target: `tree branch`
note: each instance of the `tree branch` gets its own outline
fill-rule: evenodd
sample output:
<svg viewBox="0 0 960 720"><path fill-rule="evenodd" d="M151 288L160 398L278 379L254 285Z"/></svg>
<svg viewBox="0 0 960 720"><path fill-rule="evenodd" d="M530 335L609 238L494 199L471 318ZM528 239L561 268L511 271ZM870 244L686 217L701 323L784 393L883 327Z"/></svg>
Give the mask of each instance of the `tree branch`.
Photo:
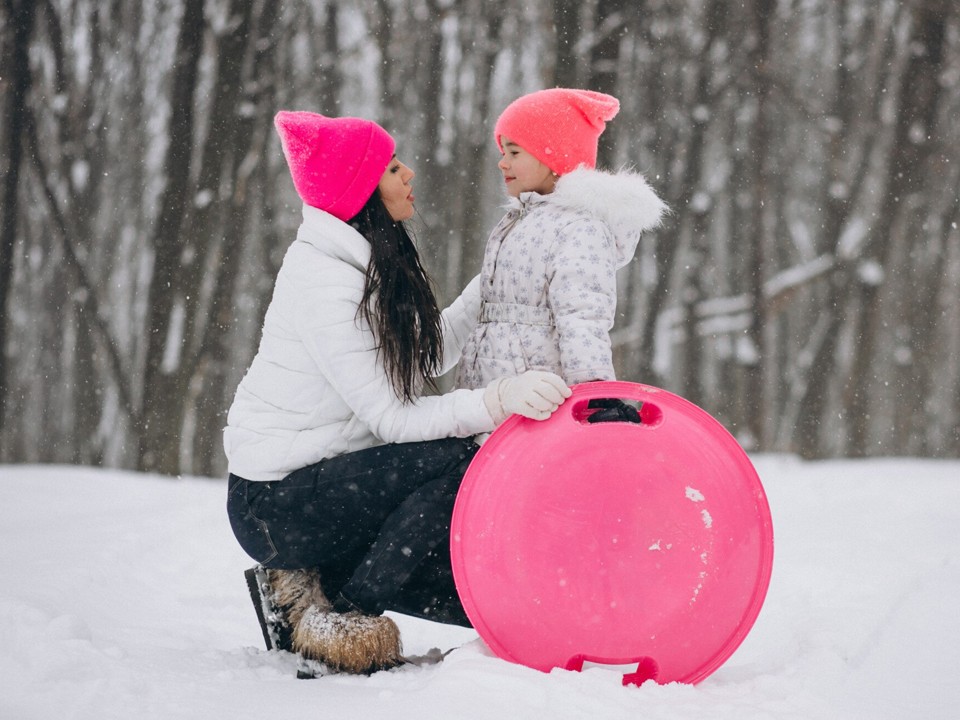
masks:
<svg viewBox="0 0 960 720"><path fill-rule="evenodd" d="M89 277L72 244L66 221L57 203L55 194L48 181L47 171L40 153L38 134L33 116L28 111L25 118L24 129L28 147L52 219L59 233L68 267L73 275L76 284L82 291L80 303L89 315L106 352L108 363L113 373L123 408L132 421L134 427L139 427L140 417L132 398L129 380L124 371L122 360L105 318L103 317L94 284Z"/></svg>

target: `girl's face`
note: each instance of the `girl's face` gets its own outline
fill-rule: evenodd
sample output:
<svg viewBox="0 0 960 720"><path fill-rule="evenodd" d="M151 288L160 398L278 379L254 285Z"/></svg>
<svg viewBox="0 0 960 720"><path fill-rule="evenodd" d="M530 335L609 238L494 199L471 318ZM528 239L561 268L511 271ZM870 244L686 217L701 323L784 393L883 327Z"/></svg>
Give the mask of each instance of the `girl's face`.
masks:
<svg viewBox="0 0 960 720"><path fill-rule="evenodd" d="M557 178L549 168L503 134L500 138L503 154L498 166L503 175L508 194L516 198L523 192L533 191L542 194L547 194L553 191Z"/></svg>
<svg viewBox="0 0 960 720"><path fill-rule="evenodd" d="M378 186L381 197L389 214L394 221L398 222L410 219L414 213L414 196L410 182L415 175L414 171L402 163L394 155L383 174Z"/></svg>

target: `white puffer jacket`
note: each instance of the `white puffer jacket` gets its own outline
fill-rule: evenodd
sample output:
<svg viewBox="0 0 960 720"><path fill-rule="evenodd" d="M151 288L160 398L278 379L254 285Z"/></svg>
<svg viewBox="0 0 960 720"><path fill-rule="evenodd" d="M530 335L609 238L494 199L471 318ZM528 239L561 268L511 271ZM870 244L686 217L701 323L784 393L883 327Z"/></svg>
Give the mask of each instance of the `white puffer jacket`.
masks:
<svg viewBox="0 0 960 720"><path fill-rule="evenodd" d="M658 225L666 207L640 174L627 171L615 173L580 168L560 178L552 194L522 193L519 199L511 199L508 211L487 240L481 275L481 318L466 344L458 373L458 387L481 388L500 376L513 376L532 369L558 373L568 384L615 378L609 334L614 322L616 306L616 271L632 259L642 232Z"/></svg>
<svg viewBox="0 0 960 720"><path fill-rule="evenodd" d="M329 214L306 205L297 238L286 253L265 318L261 342L257 354L239 386L228 415L223 441L230 472L252 481L279 480L291 472L330 457L386 443L420 441L454 436L465 437L493 430L495 424L483 402L483 390L459 390L440 396L427 396L407 405L398 399L378 358L373 331L357 314L370 254L369 243L353 228ZM478 277L443 314L444 348L444 372L460 358L462 345L478 318L479 304Z"/></svg>

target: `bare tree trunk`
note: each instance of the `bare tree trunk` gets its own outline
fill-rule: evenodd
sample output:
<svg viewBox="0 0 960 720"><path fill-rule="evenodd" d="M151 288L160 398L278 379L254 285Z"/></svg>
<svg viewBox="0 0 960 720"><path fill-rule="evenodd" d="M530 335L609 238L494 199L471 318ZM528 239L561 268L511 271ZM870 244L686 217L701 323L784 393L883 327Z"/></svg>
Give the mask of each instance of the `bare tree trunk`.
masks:
<svg viewBox="0 0 960 720"><path fill-rule="evenodd" d="M338 115L339 94L342 83L342 69L340 59L340 36L341 28L338 2L331 1L326 4L323 32L324 45L320 59L320 66L322 70L319 74L319 92L321 112L328 115Z"/></svg>
<svg viewBox="0 0 960 720"><path fill-rule="evenodd" d="M750 191L754 216L746 231L748 240L747 263L749 270L747 290L752 299L750 325L747 334L753 357L741 358L744 369L743 404L744 417L742 421L755 447L767 447L768 431L773 428L772 418L765 417L764 379L763 374L767 349L765 339L766 307L763 285L767 271L767 255L770 242L770 230L766 217L772 204L769 195L770 180L768 167L773 118L770 109L770 97L772 88L771 63L770 27L776 6L775 0L755 0L752 15L753 48L748 54L748 66L751 87L755 95L755 123L752 128L752 144L750 148L749 173Z"/></svg>
<svg viewBox="0 0 960 720"><path fill-rule="evenodd" d="M427 228L436 228L440 231L431 246L432 252L425 252L423 247L419 248L426 267L432 276L439 279L442 300L450 300L460 282L460 273L463 268L464 242L451 242L451 235L447 233L450 208L458 200L447 185L450 173L437 154L440 143L444 93L443 83L445 64L443 50L442 11L436 0L427 0L427 14L430 20L423 24L421 48L425 49L422 61L424 84L422 99L421 133L425 143L424 150L429 153L429 162L417 164L416 170L423 193L417 193L425 199L417 210Z"/></svg>
<svg viewBox="0 0 960 720"><path fill-rule="evenodd" d="M582 63L582 56L577 50L583 29L581 19L581 13L585 4L579 0L553 0L553 16L555 44L552 85L559 87L578 87L581 83L581 79L579 67Z"/></svg>
<svg viewBox="0 0 960 720"><path fill-rule="evenodd" d="M660 192L674 212L670 222L656 235L657 245L643 258L654 267L640 271L651 276L651 281L644 293L646 300L643 316L631 323L636 329L633 344L637 351L633 361L632 375L642 382L669 386L669 373L661 374L656 362L657 355L669 356L671 349L658 347L660 342L669 343L668 336L658 336L658 327L669 310L670 292L680 255L680 230L691 186L686 183L687 152L692 131L689 122L670 122L665 119L677 117L689 118L689 101L684 96L681 69L690 57L684 40L682 8L666 0L646 0L643 7L649 12L633 18L634 29L643 42L643 48L633 54L642 53L648 66L649 79L644 90L647 101L640 105L643 111L641 128L647 124L652 128L653 150L657 165L669 182ZM663 50L650 54L645 48L660 46ZM662 21L663 25L655 32L654 23Z"/></svg>
<svg viewBox="0 0 960 720"><path fill-rule="evenodd" d="M184 439L190 450L189 472L212 476L217 469L229 390L227 383L236 353L230 342L230 330L234 323L234 306L242 253L242 240L249 216L261 205L258 197L265 189L252 184L257 168L265 159L268 138L273 129L274 57L275 43L271 41L279 9L277 3L267 0L258 4L255 14L234 32L235 40L227 44L221 54L224 64L237 66L237 70L221 78L221 83L229 81L231 75L243 94L233 98L233 106L227 106L225 114L234 118L233 128L220 128L227 140L224 157L230 159L229 167L221 158L222 171L230 174L217 181L231 190L220 204L219 242L209 251L215 261L207 264L214 288L209 303L197 312L208 318L195 355L187 367L191 372L190 384L192 401L187 411L196 419L193 436ZM241 107L249 108L249 112L240 112ZM209 161L217 161L214 154Z"/></svg>
<svg viewBox="0 0 960 720"><path fill-rule="evenodd" d="M934 347L939 350L927 360L926 402L924 417L930 420L920 431L924 438L924 454L941 457L960 456L960 283L956 282L960 275L960 180L955 179L953 186L956 200L944 218L943 252L940 261L940 278L936 300L928 306L926 313L935 323ZM940 312L929 312L930 307Z"/></svg>
<svg viewBox="0 0 960 720"><path fill-rule="evenodd" d="M644 12L644 2L640 0L598 0L596 16L592 23L594 30L589 47L590 62L587 68L589 72L585 88L618 96L618 73L623 36L629 29L628 15ZM612 122L602 135L599 142L597 163L600 168L613 168L614 152L623 123Z"/></svg>
<svg viewBox="0 0 960 720"><path fill-rule="evenodd" d="M697 109L708 107L710 103L713 60L717 43L725 41L726 23L725 3L720 0L711 0L707 7L705 21L705 37L699 57L695 61L695 91L692 100L692 120L682 186L685 192L679 200L679 205L686 210L688 221L686 231L689 235L688 250L680 293L680 302L684 308L685 327L684 352L681 391L687 399L699 405L704 405L705 393L702 380L703 344L699 331L696 307L704 299L703 276L708 264L709 251L707 239L710 206L708 180L705 176L705 164L707 117Z"/></svg>
<svg viewBox="0 0 960 720"><path fill-rule="evenodd" d="M909 43L911 52L900 87L901 93L891 160L888 169L888 180L873 242L866 247L867 256L877 257L882 268L893 271L892 255L896 244L893 235L906 224L898 219L910 206L910 199L923 191L925 162L931 146L930 141L918 142L915 134L919 128L926 134L935 134L937 108L942 89L939 77L945 69L943 65L947 7L935 1L916 4L912 36ZM871 414L871 397L876 379L873 368L879 349L878 344L882 326L890 316L876 302L876 285L860 284L860 302L865 311L856 348L849 413L852 419L849 455L856 457L869 455L869 418ZM906 411L894 413L895 424L903 423L917 408L909 403L916 393L913 380L898 383L896 378L889 378L895 383L894 394ZM901 445L905 431L901 427L898 442L894 442L895 448Z"/></svg>
<svg viewBox="0 0 960 720"><path fill-rule="evenodd" d="M477 2L476 26L461 28L459 40L464 57L469 54L473 77L473 87L470 93L458 93L456 102L465 120L456 124L454 146L457 150L453 161L447 169L449 183L443 191L450 213L445 217L444 228L453 232L448 236L468 252L462 252L454 287L449 289L449 294L454 298L479 270L479 259L489 228L485 228L483 208L478 200L483 195L482 172L463 172L464 167L482 168L486 152L493 142L488 123L492 124L491 95L491 80L496 57L499 52L505 5L500 3L501 12L490 12L489 3ZM472 248L479 252L472 257L468 253Z"/></svg>
<svg viewBox="0 0 960 720"><path fill-rule="evenodd" d="M64 19L52 2L44 2L43 7L50 44L56 61L55 90L57 96L69 97L69 109L57 125L59 153L49 158L56 176L66 179L63 210L69 233L64 233L63 240L71 245L84 266L84 284L78 287L80 294L100 297L99 306L104 306L103 288L108 254L96 234L97 215L89 210L96 206L102 191L107 153L103 152L105 132L101 119L105 111L106 99L98 95L104 74L104 14L109 13L106 7L98 7L87 17L89 75L84 81L79 78L77 69L67 60L68 29L64 32ZM63 370L63 390L73 411L56 434L64 448L70 448L71 461L90 463L102 455L102 438L97 436L102 416L104 378L111 375L111 367L99 361L96 344L96 320L88 316L82 303L72 303L66 320L75 322L75 329L63 328L76 336L75 351L72 366ZM113 334L105 331L102 341L111 345L119 357L120 350ZM82 164L86 169L82 180L75 179L74 169ZM109 327L109 318L101 317L104 327ZM121 361L119 372L126 371Z"/></svg>
<svg viewBox="0 0 960 720"><path fill-rule="evenodd" d="M867 21L859 36L859 43L871 41L880 48L875 52L881 59L874 63L875 69L854 77L854 71L843 62L837 70L838 76L830 116L836 119L836 128L832 131L830 174L824 177L822 203L827 210L822 235L826 250L836 257L835 270L831 273L825 294L816 311L823 328L811 334L811 346L802 348L794 361L797 387L793 390L799 406L794 449L804 458L815 458L824 456L824 421L832 380L837 380L839 360L838 351L842 327L850 307L862 252L862 238L868 233L868 203L864 198L872 192L867 181L878 154L883 152L884 129L880 120L884 95L884 70L889 67L896 50L892 31L873 15L866 15ZM849 57L857 42L851 38L854 30L847 27L850 11L845 1L838 10L838 20L842 23L838 36L841 40L839 57ZM863 113L864 93L870 105L870 114Z"/></svg>
<svg viewBox="0 0 960 720"><path fill-rule="evenodd" d="M181 233L190 195L192 159L195 131L195 98L205 23L202 0L186 0L180 25L170 100L172 110L168 129L169 141L165 162L166 185L161 200L160 211L152 241L154 252L154 265L148 300L147 342L143 400L143 424L137 429L140 435L138 470L177 474L179 465L180 431L187 388L181 384L181 376L175 372L184 338L178 332L176 316L185 311L175 305L180 281L181 259L185 246Z"/></svg>
<svg viewBox="0 0 960 720"><path fill-rule="evenodd" d="M3 176L0 225L0 438L4 430L5 407L8 389L7 381L8 371L6 359L8 306L19 211L18 190L20 183L24 118L27 112L26 101L31 81L28 53L35 15L35 3L30 0L3 0L4 27L4 44L8 49L3 54L4 59L0 73L0 86L3 90L2 117L0 146L3 150L0 169Z"/></svg>

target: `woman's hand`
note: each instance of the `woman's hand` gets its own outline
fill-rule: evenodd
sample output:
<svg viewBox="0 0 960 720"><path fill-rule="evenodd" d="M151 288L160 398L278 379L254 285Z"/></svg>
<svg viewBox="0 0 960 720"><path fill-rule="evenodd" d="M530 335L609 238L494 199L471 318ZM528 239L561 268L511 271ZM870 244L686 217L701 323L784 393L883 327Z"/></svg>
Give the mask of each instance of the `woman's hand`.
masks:
<svg viewBox="0 0 960 720"><path fill-rule="evenodd" d="M553 373L543 371L529 370L516 377L501 378L491 383L487 388L484 395L485 405L498 426L511 414L518 414L534 420L543 420L549 417L572 392L561 377Z"/></svg>

